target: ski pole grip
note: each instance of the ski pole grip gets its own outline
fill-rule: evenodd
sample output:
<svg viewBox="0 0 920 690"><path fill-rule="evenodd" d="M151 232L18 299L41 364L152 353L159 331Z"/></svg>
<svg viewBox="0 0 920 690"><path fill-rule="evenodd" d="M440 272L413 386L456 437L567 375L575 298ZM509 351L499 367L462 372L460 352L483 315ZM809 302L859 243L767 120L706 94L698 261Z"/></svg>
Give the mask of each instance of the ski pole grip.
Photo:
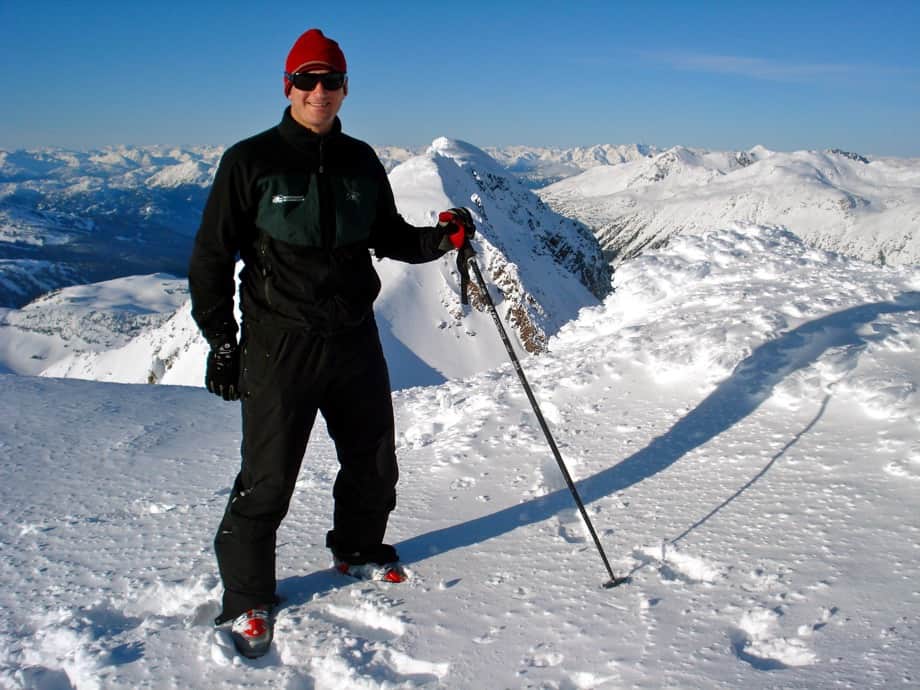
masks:
<svg viewBox="0 0 920 690"><path fill-rule="evenodd" d="M469 305L468 289L470 281L469 268L469 261L475 257L475 251L468 240L457 250L457 266L460 277L460 296L462 305Z"/></svg>

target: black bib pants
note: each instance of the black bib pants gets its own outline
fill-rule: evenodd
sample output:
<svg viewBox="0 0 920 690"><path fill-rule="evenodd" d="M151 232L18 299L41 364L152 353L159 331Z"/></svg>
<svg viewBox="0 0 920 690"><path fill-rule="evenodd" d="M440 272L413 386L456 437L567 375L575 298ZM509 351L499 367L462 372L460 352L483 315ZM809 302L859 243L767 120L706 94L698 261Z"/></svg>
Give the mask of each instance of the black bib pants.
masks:
<svg viewBox="0 0 920 690"><path fill-rule="evenodd" d="M275 566L276 531L287 512L317 411L323 415L335 446L340 467L333 489L334 504L333 533L337 551L366 551L382 544L389 513L395 508L398 473L395 451L394 422L388 372L372 314L362 325L343 333L325 337L308 331L283 330L250 321L243 324L240 390L242 395L242 464L215 540L219 568L225 590L221 620L231 619L253 607L274 602L276 583Z"/></svg>

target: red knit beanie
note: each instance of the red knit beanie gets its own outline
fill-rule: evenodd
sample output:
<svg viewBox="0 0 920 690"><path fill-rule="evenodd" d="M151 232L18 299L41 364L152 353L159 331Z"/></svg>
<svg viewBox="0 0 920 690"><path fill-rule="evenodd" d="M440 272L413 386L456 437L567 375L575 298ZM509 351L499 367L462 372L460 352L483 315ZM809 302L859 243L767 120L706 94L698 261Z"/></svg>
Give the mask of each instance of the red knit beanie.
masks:
<svg viewBox="0 0 920 690"><path fill-rule="evenodd" d="M285 73L292 73L309 69L322 69L326 68L332 71L346 73L347 69L345 57L337 42L324 36L321 30L313 28L307 31L300 36L294 44L287 57L285 65ZM284 80L284 88L285 96L289 95L292 85L285 75Z"/></svg>

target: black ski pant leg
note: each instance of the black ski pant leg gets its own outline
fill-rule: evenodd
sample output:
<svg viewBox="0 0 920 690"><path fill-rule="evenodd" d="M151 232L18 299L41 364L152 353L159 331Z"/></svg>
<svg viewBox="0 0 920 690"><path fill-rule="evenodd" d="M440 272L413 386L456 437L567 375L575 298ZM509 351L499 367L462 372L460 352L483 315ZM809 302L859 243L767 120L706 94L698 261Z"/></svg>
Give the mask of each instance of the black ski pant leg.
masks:
<svg viewBox="0 0 920 690"><path fill-rule="evenodd" d="M330 544L336 552L349 553L368 550L380 545L383 541L390 512L395 508L398 471L395 449L395 428L389 377L376 325L372 319L337 349L335 376L330 384L320 409L326 421L329 433L335 444L340 468L333 488L334 504L333 529Z"/></svg>
<svg viewBox="0 0 920 690"><path fill-rule="evenodd" d="M222 620L230 619L255 606L273 603L275 596L276 583L275 566L276 532L288 509L318 406L309 393L316 388L303 378L308 377L310 352L303 339L291 334L278 333L260 334L244 326L242 393L242 463L215 539L215 548L224 590Z"/></svg>

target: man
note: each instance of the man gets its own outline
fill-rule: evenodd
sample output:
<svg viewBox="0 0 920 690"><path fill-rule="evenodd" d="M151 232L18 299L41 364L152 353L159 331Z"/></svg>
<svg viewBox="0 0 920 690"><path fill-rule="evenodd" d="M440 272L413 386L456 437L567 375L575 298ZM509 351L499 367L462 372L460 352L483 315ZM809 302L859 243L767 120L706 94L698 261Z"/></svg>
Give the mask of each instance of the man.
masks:
<svg viewBox="0 0 920 690"><path fill-rule="evenodd" d="M226 400L242 399L242 463L214 543L225 592L218 625L232 620L231 634L240 652L249 657L267 652L272 638L271 608L275 603L275 533L286 514L316 413L322 413L336 448L340 469L334 485L333 527L326 542L342 572L359 575L369 566L382 566L389 580L401 579L396 550L383 542L388 516L395 506L397 470L393 413L388 378L372 307L381 286L369 253L413 263L435 260L453 248L467 248L475 226L466 208L441 212L437 227L413 228L398 214L386 173L371 147L342 133L338 113L348 92L346 60L337 43L313 28L297 38L285 63L284 90L290 103L279 125L228 148L220 162L195 242L189 273L193 317L210 345L206 376L206 388ZM244 261L239 281L242 331L239 345L233 309L236 256Z"/></svg>

